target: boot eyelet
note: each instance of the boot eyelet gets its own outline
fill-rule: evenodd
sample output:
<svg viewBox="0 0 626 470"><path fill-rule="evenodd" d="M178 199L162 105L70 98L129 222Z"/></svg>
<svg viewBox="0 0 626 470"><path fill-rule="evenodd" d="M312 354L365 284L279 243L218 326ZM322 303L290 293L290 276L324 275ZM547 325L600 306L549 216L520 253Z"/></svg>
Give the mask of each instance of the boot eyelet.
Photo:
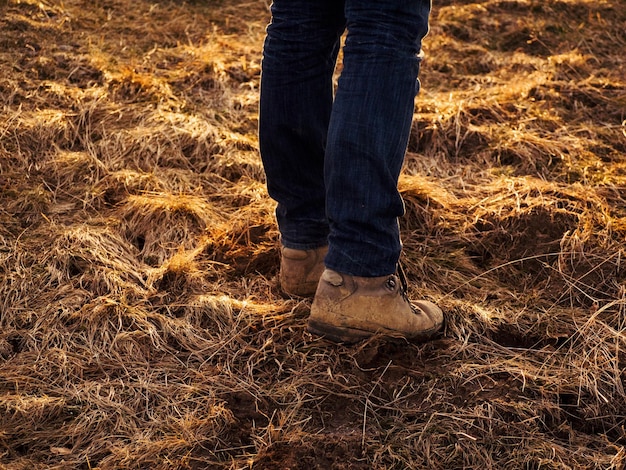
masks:
<svg viewBox="0 0 626 470"><path fill-rule="evenodd" d="M397 285L396 280L393 278L395 277L389 277L385 282L385 286L390 290L395 290Z"/></svg>

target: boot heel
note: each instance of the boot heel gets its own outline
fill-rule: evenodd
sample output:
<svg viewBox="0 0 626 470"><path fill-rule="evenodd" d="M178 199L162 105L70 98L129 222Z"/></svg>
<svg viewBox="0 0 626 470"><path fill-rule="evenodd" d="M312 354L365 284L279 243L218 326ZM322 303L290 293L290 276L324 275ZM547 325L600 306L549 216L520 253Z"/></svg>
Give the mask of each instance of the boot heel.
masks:
<svg viewBox="0 0 626 470"><path fill-rule="evenodd" d="M350 328L334 326L313 320L309 320L307 330L312 334L320 336L335 342L349 344L358 342L371 336L371 332Z"/></svg>

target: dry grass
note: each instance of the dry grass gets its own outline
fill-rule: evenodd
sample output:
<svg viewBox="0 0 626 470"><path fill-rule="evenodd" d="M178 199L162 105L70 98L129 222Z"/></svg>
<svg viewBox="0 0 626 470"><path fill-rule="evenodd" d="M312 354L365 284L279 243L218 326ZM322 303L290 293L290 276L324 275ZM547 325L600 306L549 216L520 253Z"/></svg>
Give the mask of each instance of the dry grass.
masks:
<svg viewBox="0 0 626 470"><path fill-rule="evenodd" d="M451 469L620 469L626 466L626 267L626 82L623 1L436 1L408 155L400 186L408 210L401 226L412 295L436 300L449 315L444 337L424 346L389 344L377 338L349 348L313 338L304 330L309 302L283 298L276 286L278 237L256 145L260 51L268 12L266 2L64 1L0 0L0 469L224 468Z"/></svg>

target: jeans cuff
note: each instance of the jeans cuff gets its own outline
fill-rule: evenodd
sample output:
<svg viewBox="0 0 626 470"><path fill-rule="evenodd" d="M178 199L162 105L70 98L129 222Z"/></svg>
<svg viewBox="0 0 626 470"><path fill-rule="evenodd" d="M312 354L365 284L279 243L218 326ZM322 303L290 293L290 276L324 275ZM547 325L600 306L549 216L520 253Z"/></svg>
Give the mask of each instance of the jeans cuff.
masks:
<svg viewBox="0 0 626 470"><path fill-rule="evenodd" d="M302 243L291 242L281 237L281 243L284 247L293 249L302 250L310 250L328 246L328 242L327 239L322 239L316 242Z"/></svg>

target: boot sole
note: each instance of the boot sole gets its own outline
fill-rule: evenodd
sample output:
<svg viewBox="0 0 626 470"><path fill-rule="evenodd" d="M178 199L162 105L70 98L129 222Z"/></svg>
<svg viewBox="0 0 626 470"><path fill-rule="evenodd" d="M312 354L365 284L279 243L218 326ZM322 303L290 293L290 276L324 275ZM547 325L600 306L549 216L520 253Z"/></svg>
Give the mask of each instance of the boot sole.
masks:
<svg viewBox="0 0 626 470"><path fill-rule="evenodd" d="M407 341L417 343L428 341L434 339L442 334L444 325L424 331L419 334L412 337L408 337L398 332L386 330L382 330L375 333L371 331L344 327L339 327L320 322L313 320L309 320L307 328L309 333L319 336L337 343L348 344L353 344L369 338L376 334L380 334L391 341L403 342Z"/></svg>
<svg viewBox="0 0 626 470"><path fill-rule="evenodd" d="M317 288L317 284L308 285L304 287L300 286L292 288L286 287L280 284L280 289L283 294L289 297L293 297L305 299L306 298L312 298L315 294Z"/></svg>
<svg viewBox="0 0 626 470"><path fill-rule="evenodd" d="M352 344L366 339L372 336L373 332L358 329L333 326L325 323L318 322L313 320L309 320L307 330L312 334L319 336L337 343Z"/></svg>

